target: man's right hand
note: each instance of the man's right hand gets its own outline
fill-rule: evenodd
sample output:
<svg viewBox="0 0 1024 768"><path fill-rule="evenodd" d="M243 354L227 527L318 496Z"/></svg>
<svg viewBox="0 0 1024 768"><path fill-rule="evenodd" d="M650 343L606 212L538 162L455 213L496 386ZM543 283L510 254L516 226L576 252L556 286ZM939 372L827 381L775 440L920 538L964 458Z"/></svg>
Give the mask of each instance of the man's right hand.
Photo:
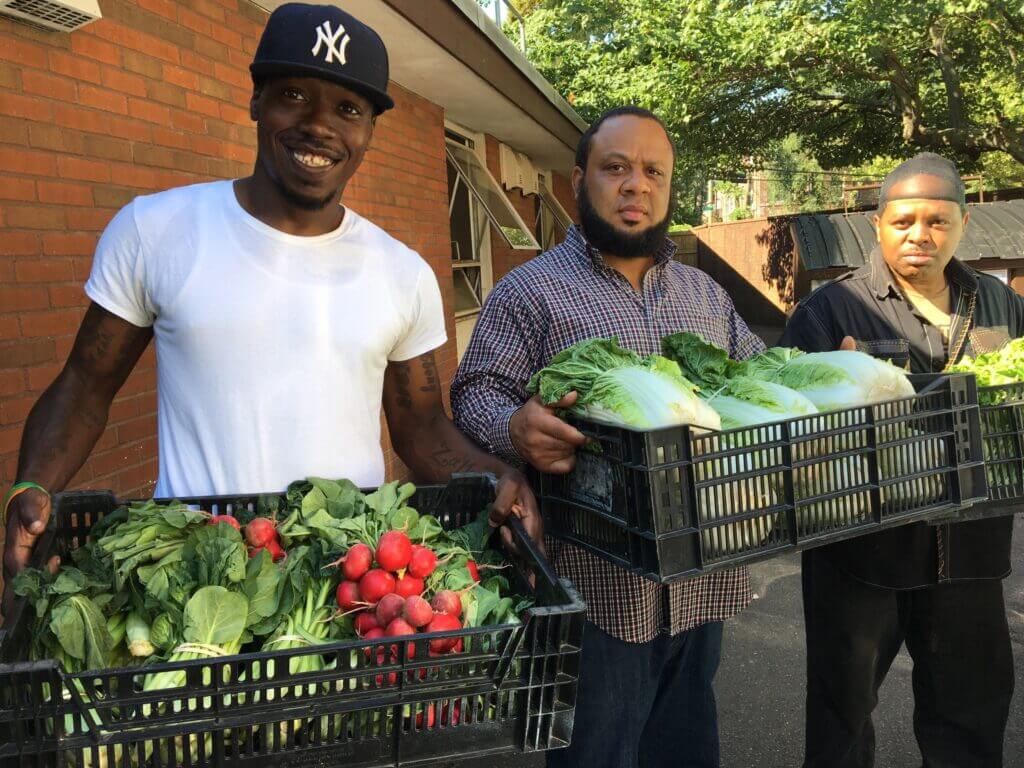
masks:
<svg viewBox="0 0 1024 768"><path fill-rule="evenodd" d="M11 584L12 577L28 565L36 542L45 529L51 513L51 504L49 496L37 489L29 489L12 499L7 511L6 535L3 560L4 584L3 613L8 615L13 596Z"/></svg>
<svg viewBox="0 0 1024 768"><path fill-rule="evenodd" d="M579 431L555 415L555 409L571 407L578 397L576 392L570 392L559 401L545 406L538 395L531 398L513 414L509 424L510 437L518 453L535 468L541 471L556 474L566 474L574 468L576 450L587 442L587 438Z"/></svg>

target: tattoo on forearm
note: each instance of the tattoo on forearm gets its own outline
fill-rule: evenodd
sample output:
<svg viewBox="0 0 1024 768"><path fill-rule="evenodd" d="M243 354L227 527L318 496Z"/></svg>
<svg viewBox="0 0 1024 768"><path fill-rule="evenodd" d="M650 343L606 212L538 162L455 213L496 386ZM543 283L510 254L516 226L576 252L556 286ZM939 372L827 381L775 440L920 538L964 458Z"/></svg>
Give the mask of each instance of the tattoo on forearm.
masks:
<svg viewBox="0 0 1024 768"><path fill-rule="evenodd" d="M440 387L438 372L433 352L429 352L422 356L422 364L427 383L419 388L422 393L431 393L439 391Z"/></svg>
<svg viewBox="0 0 1024 768"><path fill-rule="evenodd" d="M458 454L448 445L447 441L442 440L439 445L431 454L431 459L438 467L450 472L461 472L470 470L475 468L475 462L471 459L463 455Z"/></svg>

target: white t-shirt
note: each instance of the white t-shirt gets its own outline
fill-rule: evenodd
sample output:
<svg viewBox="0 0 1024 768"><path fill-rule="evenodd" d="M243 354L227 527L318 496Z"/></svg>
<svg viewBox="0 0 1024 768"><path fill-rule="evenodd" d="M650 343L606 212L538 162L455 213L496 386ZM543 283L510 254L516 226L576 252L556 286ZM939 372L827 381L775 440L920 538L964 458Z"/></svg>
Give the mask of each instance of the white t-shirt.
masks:
<svg viewBox="0 0 1024 768"><path fill-rule="evenodd" d="M422 257L349 208L337 230L317 237L292 236L274 229L245 212L237 202L231 180L184 187L136 199L117 214L101 237L85 292L96 303L134 325L154 328L157 359L159 477L154 496L174 496L280 491L291 481L309 476L346 477L361 486L377 486L385 480L379 429L383 378L388 361L405 361L441 346L447 338L437 278Z"/></svg>

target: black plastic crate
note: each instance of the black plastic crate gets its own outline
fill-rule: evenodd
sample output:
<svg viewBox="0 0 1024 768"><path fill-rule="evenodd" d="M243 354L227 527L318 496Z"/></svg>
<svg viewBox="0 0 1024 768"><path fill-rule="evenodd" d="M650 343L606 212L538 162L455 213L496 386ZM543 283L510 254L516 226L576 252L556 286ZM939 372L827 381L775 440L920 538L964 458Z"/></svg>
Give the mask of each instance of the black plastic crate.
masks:
<svg viewBox="0 0 1024 768"><path fill-rule="evenodd" d="M566 747L571 737L585 606L571 585L557 577L516 518L511 525L522 556L512 574L515 590L537 599L521 623L418 636L400 643L397 659L376 654L395 642L353 640L294 650L252 653L213 659L66 675L55 661L23 662L16 659L27 645L31 610L19 600L0 633L0 766L257 766L352 766L358 768L425 765L464 756ZM83 492L57 495L53 520L36 551L35 563L84 543L93 524L120 505L110 492ZM469 523L493 498L493 477L465 476L444 485L418 487L410 505L437 517L446 529ZM255 507L256 495L183 499L215 513ZM187 681L182 688L142 693L142 683L147 673L185 669ZM295 656L319 654L336 666L317 673L291 674L287 663ZM429 657L429 638L462 637L465 650L451 656Z"/></svg>
<svg viewBox="0 0 1024 768"><path fill-rule="evenodd" d="M989 493L987 501L943 516L931 521L935 524L976 520L1010 515L1024 511L1024 382L980 387L978 391L983 449Z"/></svg>
<svg viewBox="0 0 1024 768"><path fill-rule="evenodd" d="M728 431L710 432L684 426L642 432L577 419L572 422L596 443L598 452L579 451L575 470L567 475L539 475L538 484L548 532L654 581L664 583L933 517L987 497L976 384L972 375L911 375L917 394L913 397Z"/></svg>

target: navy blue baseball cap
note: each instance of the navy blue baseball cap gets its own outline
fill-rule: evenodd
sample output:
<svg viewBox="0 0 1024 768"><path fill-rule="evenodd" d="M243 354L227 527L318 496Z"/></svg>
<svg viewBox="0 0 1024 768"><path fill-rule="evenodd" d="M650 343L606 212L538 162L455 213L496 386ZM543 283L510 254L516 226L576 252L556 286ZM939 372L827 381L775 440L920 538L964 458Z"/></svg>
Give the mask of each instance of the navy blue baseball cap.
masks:
<svg viewBox="0 0 1024 768"><path fill-rule="evenodd" d="M395 104L387 92L389 77L388 54L383 41L375 31L348 13L334 6L302 3L285 3L270 15L249 69L254 77L282 75L318 77L336 82L367 97L379 113L392 108Z"/></svg>

